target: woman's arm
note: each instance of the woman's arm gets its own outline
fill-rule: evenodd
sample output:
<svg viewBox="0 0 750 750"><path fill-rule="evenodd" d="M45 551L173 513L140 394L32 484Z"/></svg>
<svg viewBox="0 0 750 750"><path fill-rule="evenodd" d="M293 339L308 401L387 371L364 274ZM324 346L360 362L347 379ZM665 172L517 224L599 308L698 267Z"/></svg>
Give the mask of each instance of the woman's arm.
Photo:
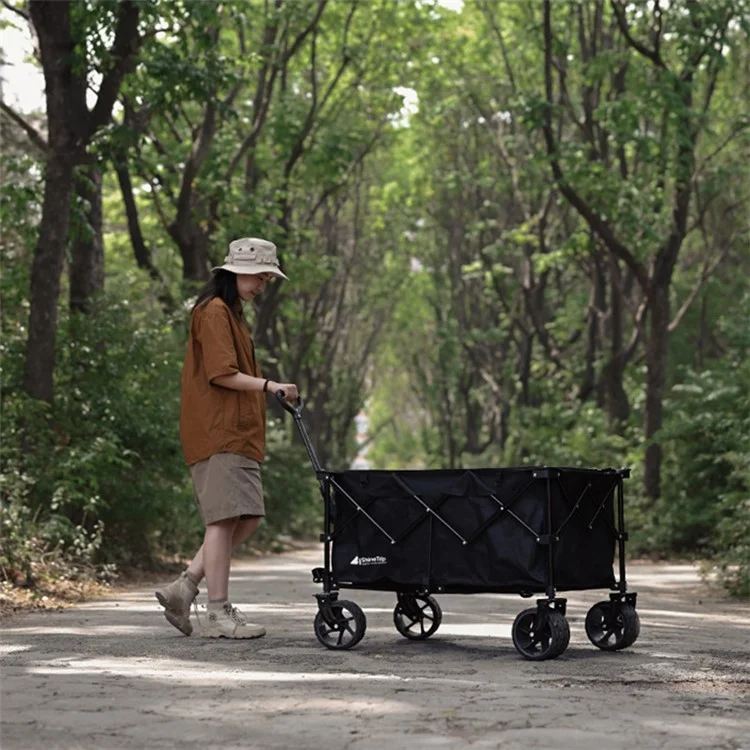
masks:
<svg viewBox="0 0 750 750"><path fill-rule="evenodd" d="M237 372L230 375L224 375L213 378L211 383L228 389L244 391L263 391L267 379L251 376L241 372ZM285 396L285 400L292 402L298 398L298 392L295 384L287 383L278 383L274 381L268 380L268 385L266 389L269 393L274 394L280 390L284 392Z"/></svg>

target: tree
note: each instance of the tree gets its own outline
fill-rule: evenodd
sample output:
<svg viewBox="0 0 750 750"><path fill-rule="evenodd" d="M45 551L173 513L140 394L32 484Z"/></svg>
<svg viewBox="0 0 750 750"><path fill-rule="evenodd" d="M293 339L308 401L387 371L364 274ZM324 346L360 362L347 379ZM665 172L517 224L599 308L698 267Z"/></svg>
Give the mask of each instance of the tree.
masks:
<svg viewBox="0 0 750 750"><path fill-rule="evenodd" d="M90 159L87 150L98 131L108 124L122 80L132 66L140 41L138 26L141 7L130 0L118 2L113 12L106 8L62 0L30 0L29 16L37 35L45 83L47 118L47 137L46 141L28 124L25 129L36 143L42 144L47 156L42 214L32 268L31 293L24 385L26 391L32 398L52 402L58 300L69 227L75 168ZM105 58L90 61L86 48L86 35L91 26L102 18L114 29L112 45ZM95 106L89 110L86 99L89 77L96 70L102 75Z"/></svg>
<svg viewBox="0 0 750 750"><path fill-rule="evenodd" d="M171 6L162 19L169 33L147 42L148 60L125 93L124 104L130 125L144 136L137 144L136 169L150 186L154 207L164 227L180 251L184 280L195 283L207 279L212 261L210 248L220 234L223 221L234 213L226 204L235 184L243 189L246 204L252 203L261 174L257 170L257 150L267 126L271 107L278 85L288 74L290 65L319 23L329 0L317 0L303 4L275 0L271 2L227 5L180 3ZM262 22L251 24L249 10L255 10Z"/></svg>
<svg viewBox="0 0 750 750"><path fill-rule="evenodd" d="M657 1L652 10L643 3L627 5L620 0L612 0L608 19L603 0L581 3L569 9L575 18L579 41L577 59L581 59L581 116L576 116L568 86L566 54L572 44L554 36L551 0L545 0L543 18L545 92L542 125L553 176L562 194L578 212L614 259L628 269L641 291L642 301L635 323L642 328L646 363L645 438L649 442L645 456L644 490L651 499L659 497L661 450L657 435L662 423L668 335L679 319L670 320L670 296L674 271L683 243L690 230L691 201L701 168L696 159L700 138L705 129L717 81L724 66L726 46L735 42L730 23L740 9L732 2L699 3L689 0L663 9ZM571 156L571 131L554 132L552 114L564 108L582 132L587 151L585 158ZM638 41L640 29L632 28L629 16L635 9L650 42ZM666 28L674 28L672 43L665 39ZM629 92L637 85L641 95L637 100ZM609 91L603 91L602 82L609 79ZM558 98L554 90L555 76L559 82Z"/></svg>
<svg viewBox="0 0 750 750"><path fill-rule="evenodd" d="M92 297L104 290L104 242L102 232L102 170L97 164L78 169L75 175L74 193L77 199L70 231L70 307L73 312L89 313Z"/></svg>

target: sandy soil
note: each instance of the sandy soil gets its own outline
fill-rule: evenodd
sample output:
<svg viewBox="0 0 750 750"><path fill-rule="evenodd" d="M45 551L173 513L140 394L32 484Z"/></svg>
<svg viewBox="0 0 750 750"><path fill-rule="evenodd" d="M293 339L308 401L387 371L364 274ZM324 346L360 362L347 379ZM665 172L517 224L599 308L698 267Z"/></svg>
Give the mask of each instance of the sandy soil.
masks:
<svg viewBox="0 0 750 750"><path fill-rule="evenodd" d="M559 659L535 664L519 657L509 636L513 617L530 603L516 596L438 596L444 612L442 628L428 642L408 642L397 633L391 621L395 595L360 591L344 592L364 609L369 623L365 639L350 652L331 652L319 645L311 630L316 607L310 569L322 563L318 549L247 561L235 565L231 587L233 599L255 621L265 623L269 635L256 641L233 642L184 637L165 622L149 588L142 588L59 612L32 613L14 618L0 629L2 665L2 750L33 750L37 748L219 748L326 750L476 749L525 750L536 748L691 750L750 750L750 605L721 600L700 584L695 567L684 565L629 565L630 590L637 591L643 631L633 648L617 653L604 653L591 646L584 632L585 611L605 592L580 592L567 597L572 638L568 650Z"/></svg>

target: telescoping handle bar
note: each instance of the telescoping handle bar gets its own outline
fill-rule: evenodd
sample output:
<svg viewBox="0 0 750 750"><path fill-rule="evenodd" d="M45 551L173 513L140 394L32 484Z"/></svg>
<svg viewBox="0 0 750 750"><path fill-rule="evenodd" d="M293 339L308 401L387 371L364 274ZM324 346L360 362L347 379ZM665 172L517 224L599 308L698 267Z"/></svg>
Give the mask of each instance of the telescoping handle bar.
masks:
<svg viewBox="0 0 750 750"><path fill-rule="evenodd" d="M295 424L299 432L304 445L307 450L311 462L316 473L320 473L323 471L301 416L304 408L304 402L300 396L293 404L285 400L285 392L280 390L275 393L277 399L283 408L293 416Z"/></svg>

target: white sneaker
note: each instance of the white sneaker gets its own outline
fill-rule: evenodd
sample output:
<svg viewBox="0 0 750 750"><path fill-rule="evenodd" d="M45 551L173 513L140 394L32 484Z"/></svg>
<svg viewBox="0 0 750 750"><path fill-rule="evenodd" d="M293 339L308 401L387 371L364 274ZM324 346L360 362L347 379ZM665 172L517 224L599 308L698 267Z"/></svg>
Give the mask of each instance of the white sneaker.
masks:
<svg viewBox="0 0 750 750"><path fill-rule="evenodd" d="M192 634L192 626L190 622L190 607L200 591L187 577L187 573L183 572L177 580L155 591L155 596L159 602L165 609L164 615L168 622L188 636Z"/></svg>
<svg viewBox="0 0 750 750"><path fill-rule="evenodd" d="M267 632L263 626L249 623L244 615L229 602L225 602L221 607L209 608L205 617L199 621L202 636L215 638L222 637L237 639L248 639L262 637Z"/></svg>

